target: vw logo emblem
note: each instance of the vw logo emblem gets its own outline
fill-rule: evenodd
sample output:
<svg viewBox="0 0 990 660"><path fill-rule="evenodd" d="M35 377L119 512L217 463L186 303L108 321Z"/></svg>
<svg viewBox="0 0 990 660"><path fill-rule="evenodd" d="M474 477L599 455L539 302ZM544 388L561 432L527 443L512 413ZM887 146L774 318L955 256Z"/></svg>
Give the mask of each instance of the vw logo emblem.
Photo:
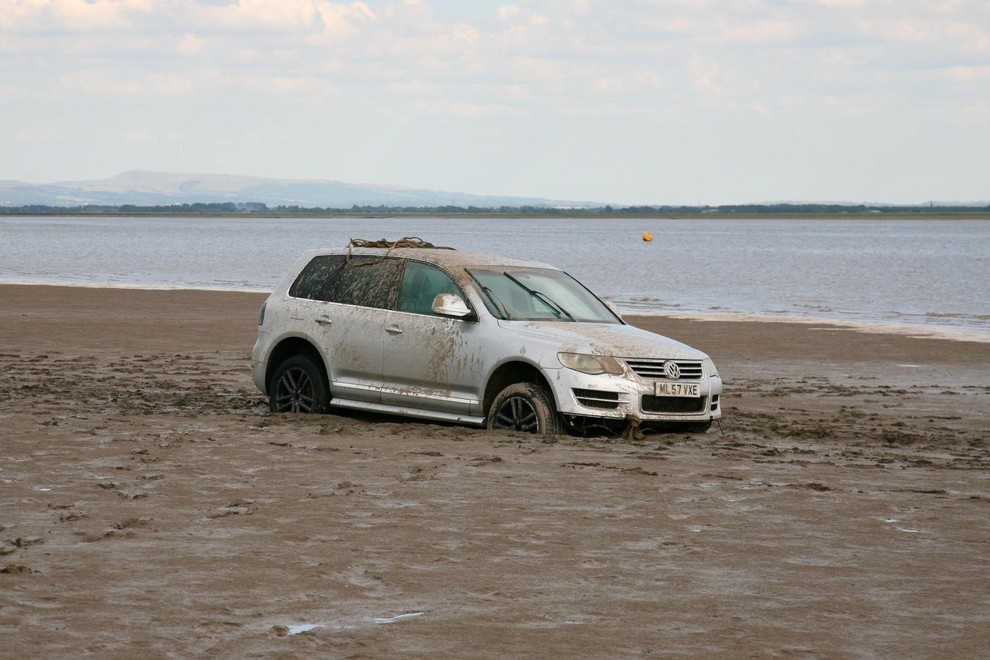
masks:
<svg viewBox="0 0 990 660"><path fill-rule="evenodd" d="M676 380L680 378L681 372L679 367L677 363L673 362L666 362L664 365L664 373L669 379Z"/></svg>

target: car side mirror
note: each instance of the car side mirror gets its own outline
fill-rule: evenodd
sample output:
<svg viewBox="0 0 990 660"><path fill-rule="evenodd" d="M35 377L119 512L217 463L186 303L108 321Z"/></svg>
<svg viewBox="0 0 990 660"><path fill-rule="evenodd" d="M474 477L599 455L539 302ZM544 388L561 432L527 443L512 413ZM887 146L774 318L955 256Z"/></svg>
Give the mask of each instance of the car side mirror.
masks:
<svg viewBox="0 0 990 660"><path fill-rule="evenodd" d="M471 310L463 300L455 294L443 293L437 295L434 299L431 307L432 312L440 316L456 318L465 318L471 314Z"/></svg>

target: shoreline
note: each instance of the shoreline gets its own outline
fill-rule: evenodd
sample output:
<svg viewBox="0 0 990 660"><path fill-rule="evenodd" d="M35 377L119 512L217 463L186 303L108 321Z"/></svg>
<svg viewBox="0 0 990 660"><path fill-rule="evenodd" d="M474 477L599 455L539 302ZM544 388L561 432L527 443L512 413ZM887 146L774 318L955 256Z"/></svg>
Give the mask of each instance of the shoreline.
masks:
<svg viewBox="0 0 990 660"><path fill-rule="evenodd" d="M893 335L919 339L933 339L969 343L990 344L990 330L975 329L969 327L874 321L870 322L831 318L823 318L793 314L771 315L743 312L726 312L625 310L620 308L623 318L635 325L630 319L664 319L694 321L705 323L738 323L789 324L838 328L865 334ZM267 297L271 289L147 284L129 284L71 282L67 283L19 282L0 279L0 287L35 287L74 290L111 290L162 292L195 292L250 295Z"/></svg>
<svg viewBox="0 0 990 660"><path fill-rule="evenodd" d="M889 219L904 220L990 220L990 212L983 207L973 208L964 206L957 210L947 206L927 212L923 210L884 211L868 210L844 212L836 211L801 211L779 212L702 210L700 206L695 212L661 211L638 213L619 210L610 212L592 208L583 212L579 209L569 209L567 213L551 212L517 212L487 211L472 213L465 211L443 211L437 208L418 209L414 211L393 210L363 212L346 209L322 209L318 212L281 212L271 209L266 212L185 212L169 207L159 211L128 211L110 210L88 211L56 210L25 212L18 209L0 210L0 218L39 217L153 218L163 217L241 219L245 218L276 219L309 218L331 220L345 218L405 220L422 217L440 217L452 219L492 218L511 219L533 219L558 218L575 220L592 219L634 219L655 220L678 219L703 220L837 220L870 221Z"/></svg>

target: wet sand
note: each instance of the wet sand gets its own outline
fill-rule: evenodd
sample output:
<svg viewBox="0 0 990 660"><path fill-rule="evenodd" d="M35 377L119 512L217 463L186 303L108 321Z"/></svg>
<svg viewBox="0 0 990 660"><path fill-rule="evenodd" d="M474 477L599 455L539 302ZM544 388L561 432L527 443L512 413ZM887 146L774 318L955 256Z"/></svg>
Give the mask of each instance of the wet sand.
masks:
<svg viewBox="0 0 990 660"><path fill-rule="evenodd" d="M726 383L723 422L704 435L650 435L643 440L561 438L549 443L529 436L358 415L272 416L250 380L249 361L262 294L0 286L0 656L287 657L608 657L649 655L795 657L986 657L990 633L990 345L857 332L823 325L633 318L629 321L698 346L714 357Z"/></svg>

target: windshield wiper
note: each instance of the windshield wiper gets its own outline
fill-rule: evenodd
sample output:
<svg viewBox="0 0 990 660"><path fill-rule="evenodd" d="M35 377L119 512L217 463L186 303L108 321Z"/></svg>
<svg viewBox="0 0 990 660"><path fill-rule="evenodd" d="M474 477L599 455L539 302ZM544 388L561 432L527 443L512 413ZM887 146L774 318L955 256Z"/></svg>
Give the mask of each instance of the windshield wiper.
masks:
<svg viewBox="0 0 990 660"><path fill-rule="evenodd" d="M573 322L575 318L561 306L544 293L532 289L506 271L502 274L523 289L532 296L540 300L559 318L563 315Z"/></svg>
<svg viewBox="0 0 990 660"><path fill-rule="evenodd" d="M489 298L495 306L504 316L506 320L512 320L512 318L507 307L501 299L487 286L481 285L482 290Z"/></svg>

